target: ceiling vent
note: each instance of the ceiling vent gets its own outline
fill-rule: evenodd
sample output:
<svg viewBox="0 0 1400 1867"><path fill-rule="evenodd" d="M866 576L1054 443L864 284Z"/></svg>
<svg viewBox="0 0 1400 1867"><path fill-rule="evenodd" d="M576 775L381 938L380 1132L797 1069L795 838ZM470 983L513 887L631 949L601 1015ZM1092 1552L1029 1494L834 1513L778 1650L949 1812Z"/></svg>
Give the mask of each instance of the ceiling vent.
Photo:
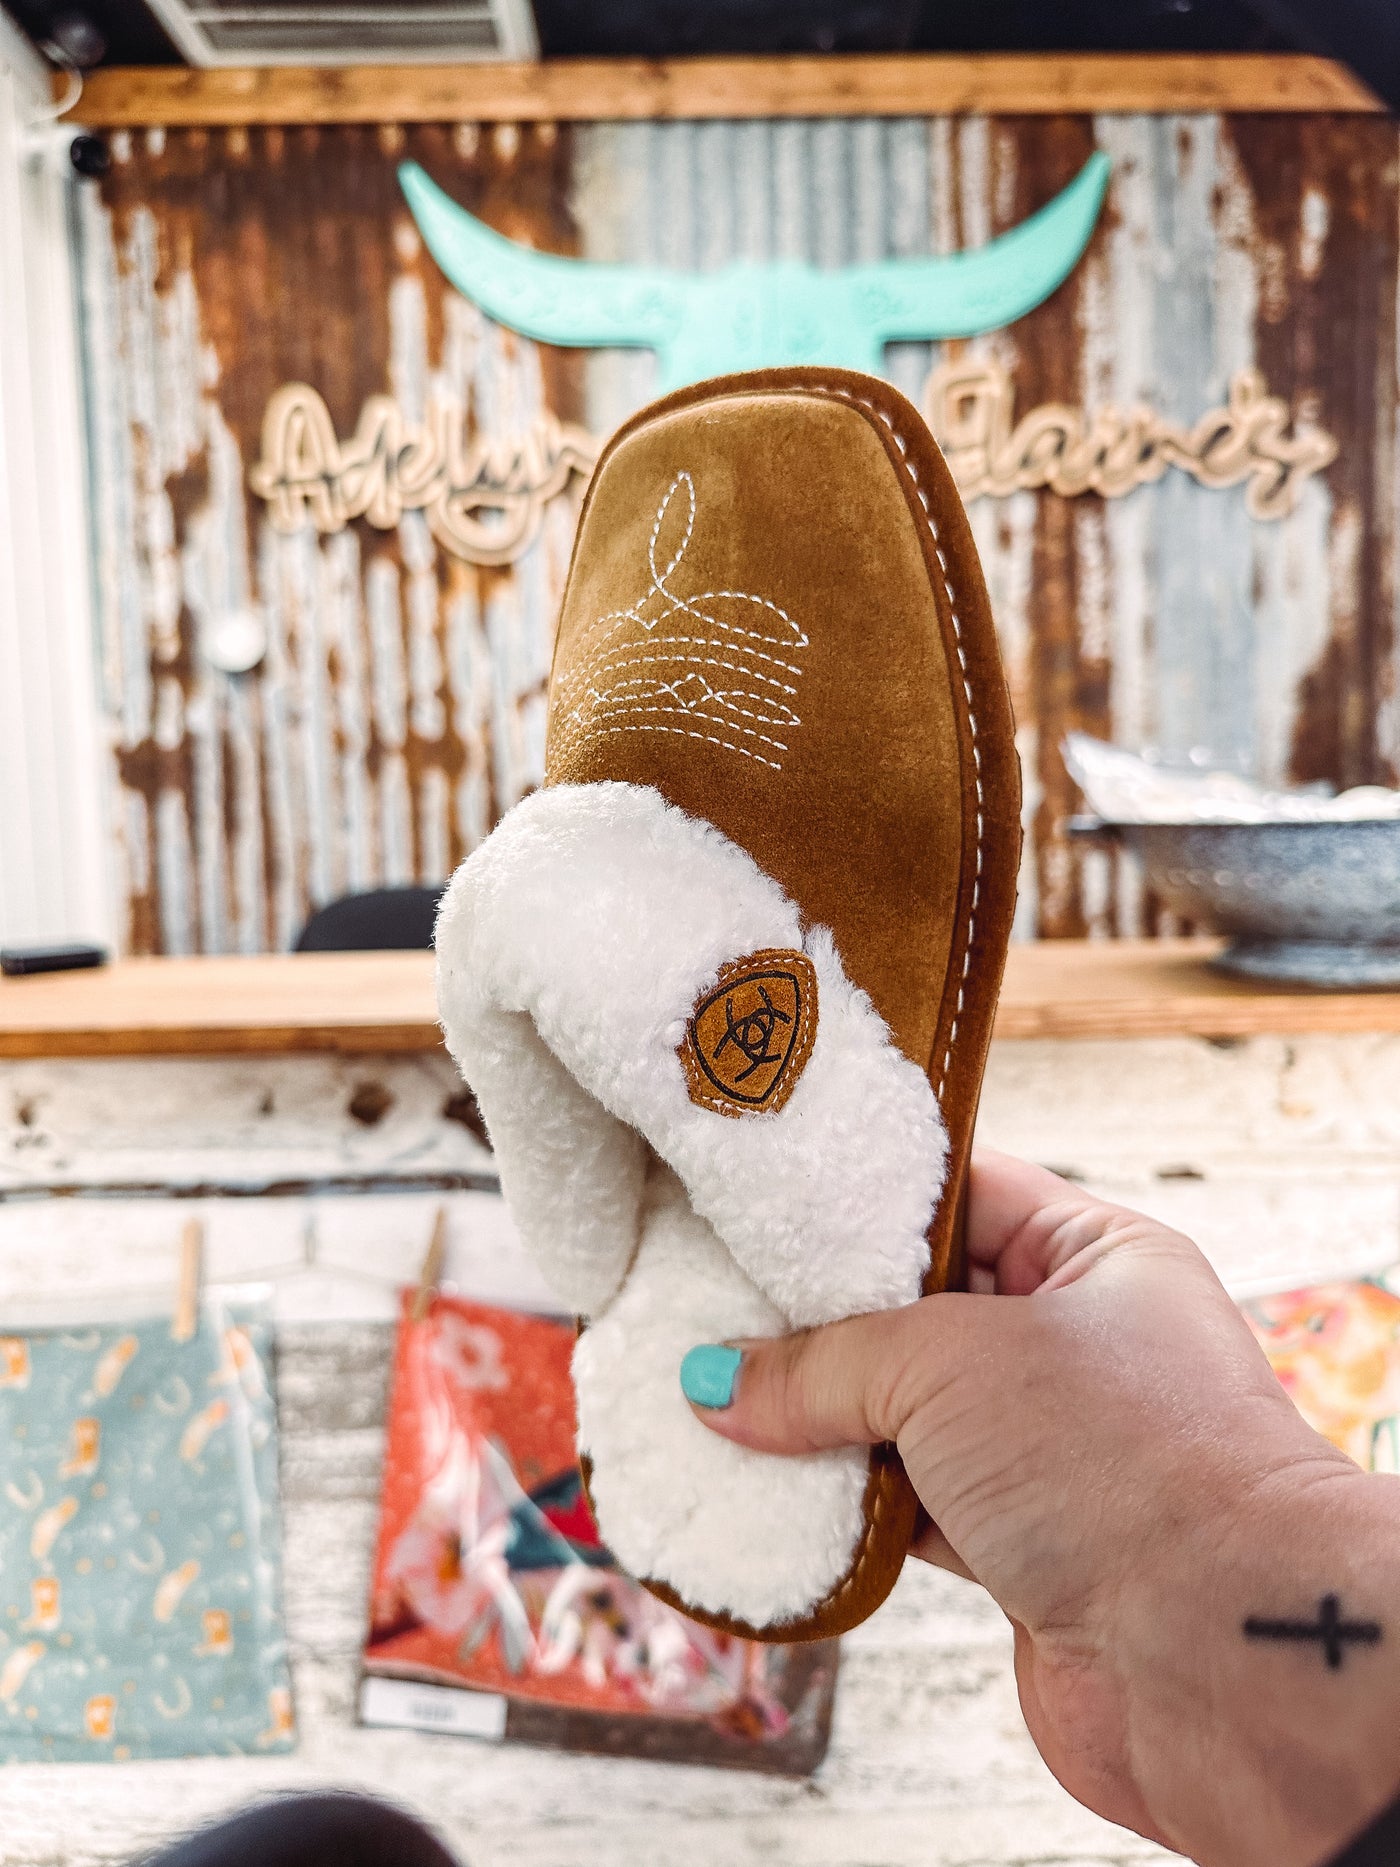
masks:
<svg viewBox="0 0 1400 1867"><path fill-rule="evenodd" d="M385 0L215 0L147 0L183 55L196 66L244 66L282 64L328 65L533 59L539 52L530 0L402 0Z"/></svg>

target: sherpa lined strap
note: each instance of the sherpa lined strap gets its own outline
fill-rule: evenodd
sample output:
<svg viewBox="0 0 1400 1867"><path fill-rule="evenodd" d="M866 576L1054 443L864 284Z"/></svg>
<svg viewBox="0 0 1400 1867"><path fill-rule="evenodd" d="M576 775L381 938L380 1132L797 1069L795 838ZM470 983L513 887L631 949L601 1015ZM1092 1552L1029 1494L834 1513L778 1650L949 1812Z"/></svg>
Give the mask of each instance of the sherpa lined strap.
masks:
<svg viewBox="0 0 1400 1867"><path fill-rule="evenodd" d="M927 1264L926 1232L943 1180L947 1137L926 1075L896 1050L869 999L848 980L825 929L804 930L796 907L743 849L642 786L607 783L546 788L517 805L457 873L443 902L437 933L439 1003L449 1048L481 1102L516 1223L562 1302L594 1318L617 1296L638 1247L648 1146L676 1173L690 1201L746 1275L794 1327L912 1301Z"/></svg>

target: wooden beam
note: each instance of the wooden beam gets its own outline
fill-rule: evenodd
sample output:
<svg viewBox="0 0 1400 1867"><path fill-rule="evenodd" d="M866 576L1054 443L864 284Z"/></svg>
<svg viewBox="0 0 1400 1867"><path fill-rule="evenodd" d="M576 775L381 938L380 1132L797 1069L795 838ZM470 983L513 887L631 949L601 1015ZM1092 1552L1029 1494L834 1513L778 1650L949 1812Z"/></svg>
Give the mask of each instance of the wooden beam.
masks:
<svg viewBox="0 0 1400 1867"><path fill-rule="evenodd" d="M319 124L1002 114L1233 112L1376 113L1384 107L1346 68L1319 58L1285 55L1000 54L730 58L675 60L561 60L530 64L310 68L194 69L179 67L112 67L91 74L72 116L93 129Z"/></svg>
<svg viewBox="0 0 1400 1867"><path fill-rule="evenodd" d="M128 960L97 970L0 980L0 1057L337 1052L424 1052L439 1048L433 956L426 951ZM1400 1033L1400 992L1326 993L1228 979L1205 964L1220 943L1188 940L1100 942L1050 941L1013 946L994 1029L997 1039L1135 1038L1186 1035L1209 1038L1316 1033Z"/></svg>

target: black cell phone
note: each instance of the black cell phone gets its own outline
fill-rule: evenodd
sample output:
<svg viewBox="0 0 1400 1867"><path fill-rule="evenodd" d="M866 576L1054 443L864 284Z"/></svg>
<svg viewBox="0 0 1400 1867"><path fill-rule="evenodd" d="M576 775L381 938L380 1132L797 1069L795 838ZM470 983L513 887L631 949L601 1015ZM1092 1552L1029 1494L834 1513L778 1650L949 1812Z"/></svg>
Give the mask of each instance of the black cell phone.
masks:
<svg viewBox="0 0 1400 1867"><path fill-rule="evenodd" d="M0 949L0 973L9 976L98 967L106 963L108 956L105 949L88 943L56 943L51 945Z"/></svg>

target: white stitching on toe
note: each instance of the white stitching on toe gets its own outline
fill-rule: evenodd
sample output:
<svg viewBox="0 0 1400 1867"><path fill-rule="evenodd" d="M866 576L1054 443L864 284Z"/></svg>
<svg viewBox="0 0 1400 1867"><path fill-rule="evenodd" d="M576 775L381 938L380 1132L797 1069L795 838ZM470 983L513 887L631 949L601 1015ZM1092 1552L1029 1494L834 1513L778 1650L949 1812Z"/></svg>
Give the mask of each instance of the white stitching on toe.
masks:
<svg viewBox="0 0 1400 1867"><path fill-rule="evenodd" d="M629 607L602 615L584 629L581 653L555 691L554 763L562 771L589 740L623 731L668 732L738 752L778 771L801 717L782 695L796 699L798 689L778 675L802 676L798 657L810 644L804 629L779 604L753 592L724 589L681 595L671 585L694 536L699 503L691 473L679 471L658 506L647 546L648 590ZM668 512L683 489L687 513L680 543L664 566L658 565L658 549ZM739 615L762 626L755 628L713 610L718 605L740 605ZM700 623L708 633L670 633L674 623Z"/></svg>
<svg viewBox="0 0 1400 1867"><path fill-rule="evenodd" d="M801 726L801 717L773 692L756 692L749 686L720 687L699 669L714 668L795 698L798 690L753 664L760 662L800 679L802 666L769 650L797 656L810 645L805 631L781 606L751 591L718 590L682 597L669 587L689 548L697 520L698 502L691 473L678 471L655 514L647 549L650 589L631 606L599 616L584 632L585 651L554 694L558 737L553 757L562 773L588 740L624 732L665 732L706 742L780 771L789 735ZM980 903L984 861L984 799L979 732L956 593L932 508L906 441L882 407L841 387L818 384L819 392L865 409L887 429L924 514L949 605L970 728L977 805L974 877L958 996L935 1091L941 1101L962 1014ZM687 515L681 542L663 569L657 566L657 547L668 510L680 488L685 487ZM699 607L724 602L752 606L783 624L786 635L764 634ZM722 635L655 633L682 616ZM630 624L645 631L646 641L618 632ZM661 674L683 667L697 671L668 679ZM656 666L656 674L623 673ZM654 597L665 606L650 614Z"/></svg>

